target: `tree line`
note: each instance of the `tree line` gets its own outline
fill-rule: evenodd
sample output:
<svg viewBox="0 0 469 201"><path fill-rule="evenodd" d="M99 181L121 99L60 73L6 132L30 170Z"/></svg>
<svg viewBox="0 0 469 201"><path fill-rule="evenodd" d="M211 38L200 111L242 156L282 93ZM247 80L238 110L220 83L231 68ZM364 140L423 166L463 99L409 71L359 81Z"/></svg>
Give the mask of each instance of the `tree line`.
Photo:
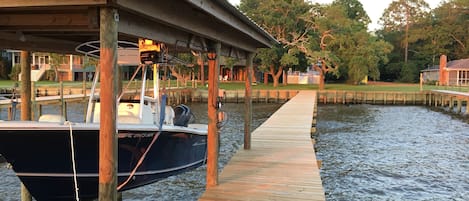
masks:
<svg viewBox="0 0 469 201"><path fill-rule="evenodd" d="M469 36L467 23L469 22L469 0L447 0L432 10L424 0L394 0L385 11L380 20L382 28L374 32L367 31L367 26L371 21L359 0L336 0L329 4L320 4L302 0L241 0L238 8L250 18L278 40L279 44L272 48L259 50L255 61L258 65L259 70L267 72L273 77L274 85L278 85L278 79L282 71L289 68L300 71L304 71L306 67L311 67L320 72L320 81L319 88L324 89L324 78L333 81L340 81L358 84L365 77L375 80L410 82L414 82L418 80L420 70L436 65L440 54L445 54L452 59L459 59L468 57Z"/></svg>
<svg viewBox="0 0 469 201"><path fill-rule="evenodd" d="M367 28L371 21L359 0L335 0L330 4L311 3L307 0L241 0L238 9L277 39L280 43L271 48L260 49L257 53L254 61L258 71L271 75L274 87L279 84L279 79L286 70L303 71L310 69L314 69L320 73L319 89L324 89L324 80L359 84L365 77L374 80L408 82L414 82L418 81L420 70L438 65L439 55L446 54L450 60L462 59L469 57L469 29L467 25L469 21L469 0L446 0L432 10L424 0L395 0L385 10L380 20L382 27L372 33ZM181 53L175 56L182 60L169 68L170 74L183 82L195 78L200 79L207 69L203 70L204 59L201 54ZM11 62L0 58L0 79L6 79L16 72L5 67ZM50 77L57 79L57 70L61 55L53 54L50 58L54 71ZM237 60L233 59L226 59L225 68L232 68Z"/></svg>

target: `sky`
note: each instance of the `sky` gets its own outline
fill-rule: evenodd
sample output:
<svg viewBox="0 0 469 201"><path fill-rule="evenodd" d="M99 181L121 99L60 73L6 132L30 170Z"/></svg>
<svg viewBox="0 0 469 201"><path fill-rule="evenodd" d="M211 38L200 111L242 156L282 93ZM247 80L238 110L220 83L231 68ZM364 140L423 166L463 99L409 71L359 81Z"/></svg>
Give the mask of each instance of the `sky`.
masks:
<svg viewBox="0 0 469 201"><path fill-rule="evenodd" d="M393 0L359 0L363 5L364 9L367 13L370 18L371 18L372 22L369 26L368 30L372 31L380 28L380 25L378 23L379 19L382 15L384 11L389 5ZM425 0L429 5L432 9L438 6L442 0ZM332 3L333 0L309 0L314 3L316 2L319 3ZM241 0L227 0L234 5L238 5L240 1Z"/></svg>

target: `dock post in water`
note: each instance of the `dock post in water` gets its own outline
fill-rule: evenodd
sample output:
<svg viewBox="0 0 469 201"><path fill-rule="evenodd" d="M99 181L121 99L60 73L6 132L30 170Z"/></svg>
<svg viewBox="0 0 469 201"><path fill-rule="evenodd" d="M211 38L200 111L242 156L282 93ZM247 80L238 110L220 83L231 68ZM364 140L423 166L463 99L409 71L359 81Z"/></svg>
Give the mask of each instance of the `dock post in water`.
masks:
<svg viewBox="0 0 469 201"><path fill-rule="evenodd" d="M219 138L217 124L217 106L218 86L219 64L220 55L221 49L221 43L215 43L215 50L213 50L207 54L208 58L209 77L208 84L208 99L207 103L208 107L208 128L207 151L207 164L206 187L207 189L214 186L218 185L218 160L219 142Z"/></svg>
<svg viewBox="0 0 469 201"><path fill-rule="evenodd" d="M466 100L466 115L469 115L469 98L467 99Z"/></svg>
<svg viewBox="0 0 469 201"><path fill-rule="evenodd" d="M41 113L36 111L38 107L38 104L36 100L37 92L37 88L35 82L31 81L31 87L30 91L31 93L30 97L31 105L30 103L31 111L31 120L37 120L39 117Z"/></svg>
<svg viewBox="0 0 469 201"><path fill-rule="evenodd" d="M252 53L248 53L246 61L246 70L247 78L245 82L245 101L244 99L245 104L245 108L244 129L244 149L250 149L251 147L251 134L252 112L252 78L253 64L253 60L254 54Z"/></svg>
<svg viewBox="0 0 469 201"><path fill-rule="evenodd" d="M60 81L60 93L61 109L61 114L63 118L67 119L67 112L66 103L64 99L64 85L63 81Z"/></svg>
<svg viewBox="0 0 469 201"><path fill-rule="evenodd" d="M22 81L21 88L21 120L23 121L32 120L31 111L31 72L30 53L27 51L21 51L20 66L21 64L21 83ZM28 190L24 185L25 184L21 183L21 201L31 201L32 197Z"/></svg>
<svg viewBox="0 0 469 201"><path fill-rule="evenodd" d="M116 133L117 129L116 120L117 113L116 108L117 86L117 71L114 69L117 65L117 37L118 13L116 9L108 7L102 7L100 10L100 67L101 77L106 79L101 79L101 89L100 93L101 103L101 110L107 113L101 112L100 117L101 121L100 125L99 140L100 144L99 149L99 201L111 201L117 199L117 137Z"/></svg>

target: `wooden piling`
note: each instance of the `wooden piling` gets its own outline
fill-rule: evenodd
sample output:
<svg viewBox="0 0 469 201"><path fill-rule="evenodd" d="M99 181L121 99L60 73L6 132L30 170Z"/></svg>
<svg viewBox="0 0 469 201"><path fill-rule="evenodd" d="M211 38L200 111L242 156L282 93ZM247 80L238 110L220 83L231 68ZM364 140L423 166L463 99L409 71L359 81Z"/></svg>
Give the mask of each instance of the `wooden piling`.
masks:
<svg viewBox="0 0 469 201"><path fill-rule="evenodd" d="M252 53L248 53L248 56L246 60L246 70L247 78L245 82L245 97L244 104L245 108L244 121L244 149L250 149L251 147L251 134L252 112L252 86L251 88L252 82L253 61L254 54Z"/></svg>
<svg viewBox="0 0 469 201"><path fill-rule="evenodd" d="M466 99L466 113L464 114L469 115L469 99Z"/></svg>
<svg viewBox="0 0 469 201"><path fill-rule="evenodd" d="M116 130L117 132L116 117L117 113L116 108L117 86L117 81L118 75L116 75L117 70L113 69L117 66L117 37L118 13L116 9L108 7L100 7L100 68L101 76L107 79L101 79L101 89L100 93L101 103L101 111L107 111L100 114L100 131L99 138L100 142L99 151L99 201L108 201L117 200L117 139Z"/></svg>
<svg viewBox="0 0 469 201"><path fill-rule="evenodd" d="M215 52L209 52L207 55L209 59L208 64L209 69L208 92L208 129L207 152L207 163L206 186L207 189L214 186L218 185L218 157L219 141L217 123L217 104L218 88L219 62L220 56L219 54L221 50L221 44L217 43L215 48Z"/></svg>
<svg viewBox="0 0 469 201"><path fill-rule="evenodd" d="M36 100L37 93L37 89L36 84L35 82L30 82L31 84L31 116L31 120L38 120L38 119L40 115L36 112L39 105Z"/></svg>
<svg viewBox="0 0 469 201"><path fill-rule="evenodd" d="M31 72L30 53L27 51L21 51L20 66L21 64L21 83L22 81L21 88L21 120L23 121L32 120L31 111ZM32 197L30 193L23 183L21 183L21 201L31 201Z"/></svg>
<svg viewBox="0 0 469 201"><path fill-rule="evenodd" d="M64 99L64 88L63 81L60 81L60 94L61 110L61 114L63 118L67 119L66 103Z"/></svg>

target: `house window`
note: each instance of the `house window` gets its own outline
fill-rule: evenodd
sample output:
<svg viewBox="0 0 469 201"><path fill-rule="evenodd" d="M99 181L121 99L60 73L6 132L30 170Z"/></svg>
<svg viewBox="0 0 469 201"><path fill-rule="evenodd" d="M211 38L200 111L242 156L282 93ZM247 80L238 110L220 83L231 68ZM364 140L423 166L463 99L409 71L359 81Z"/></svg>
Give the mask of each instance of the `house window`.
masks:
<svg viewBox="0 0 469 201"><path fill-rule="evenodd" d="M458 72L458 84L461 85L467 86L469 83L469 71L463 70L462 70Z"/></svg>
<svg viewBox="0 0 469 201"><path fill-rule="evenodd" d="M19 64L20 62L20 56L18 54L14 53L14 62L15 64Z"/></svg>
<svg viewBox="0 0 469 201"><path fill-rule="evenodd" d="M39 64L39 56L36 56L35 54L34 59L34 64Z"/></svg>

